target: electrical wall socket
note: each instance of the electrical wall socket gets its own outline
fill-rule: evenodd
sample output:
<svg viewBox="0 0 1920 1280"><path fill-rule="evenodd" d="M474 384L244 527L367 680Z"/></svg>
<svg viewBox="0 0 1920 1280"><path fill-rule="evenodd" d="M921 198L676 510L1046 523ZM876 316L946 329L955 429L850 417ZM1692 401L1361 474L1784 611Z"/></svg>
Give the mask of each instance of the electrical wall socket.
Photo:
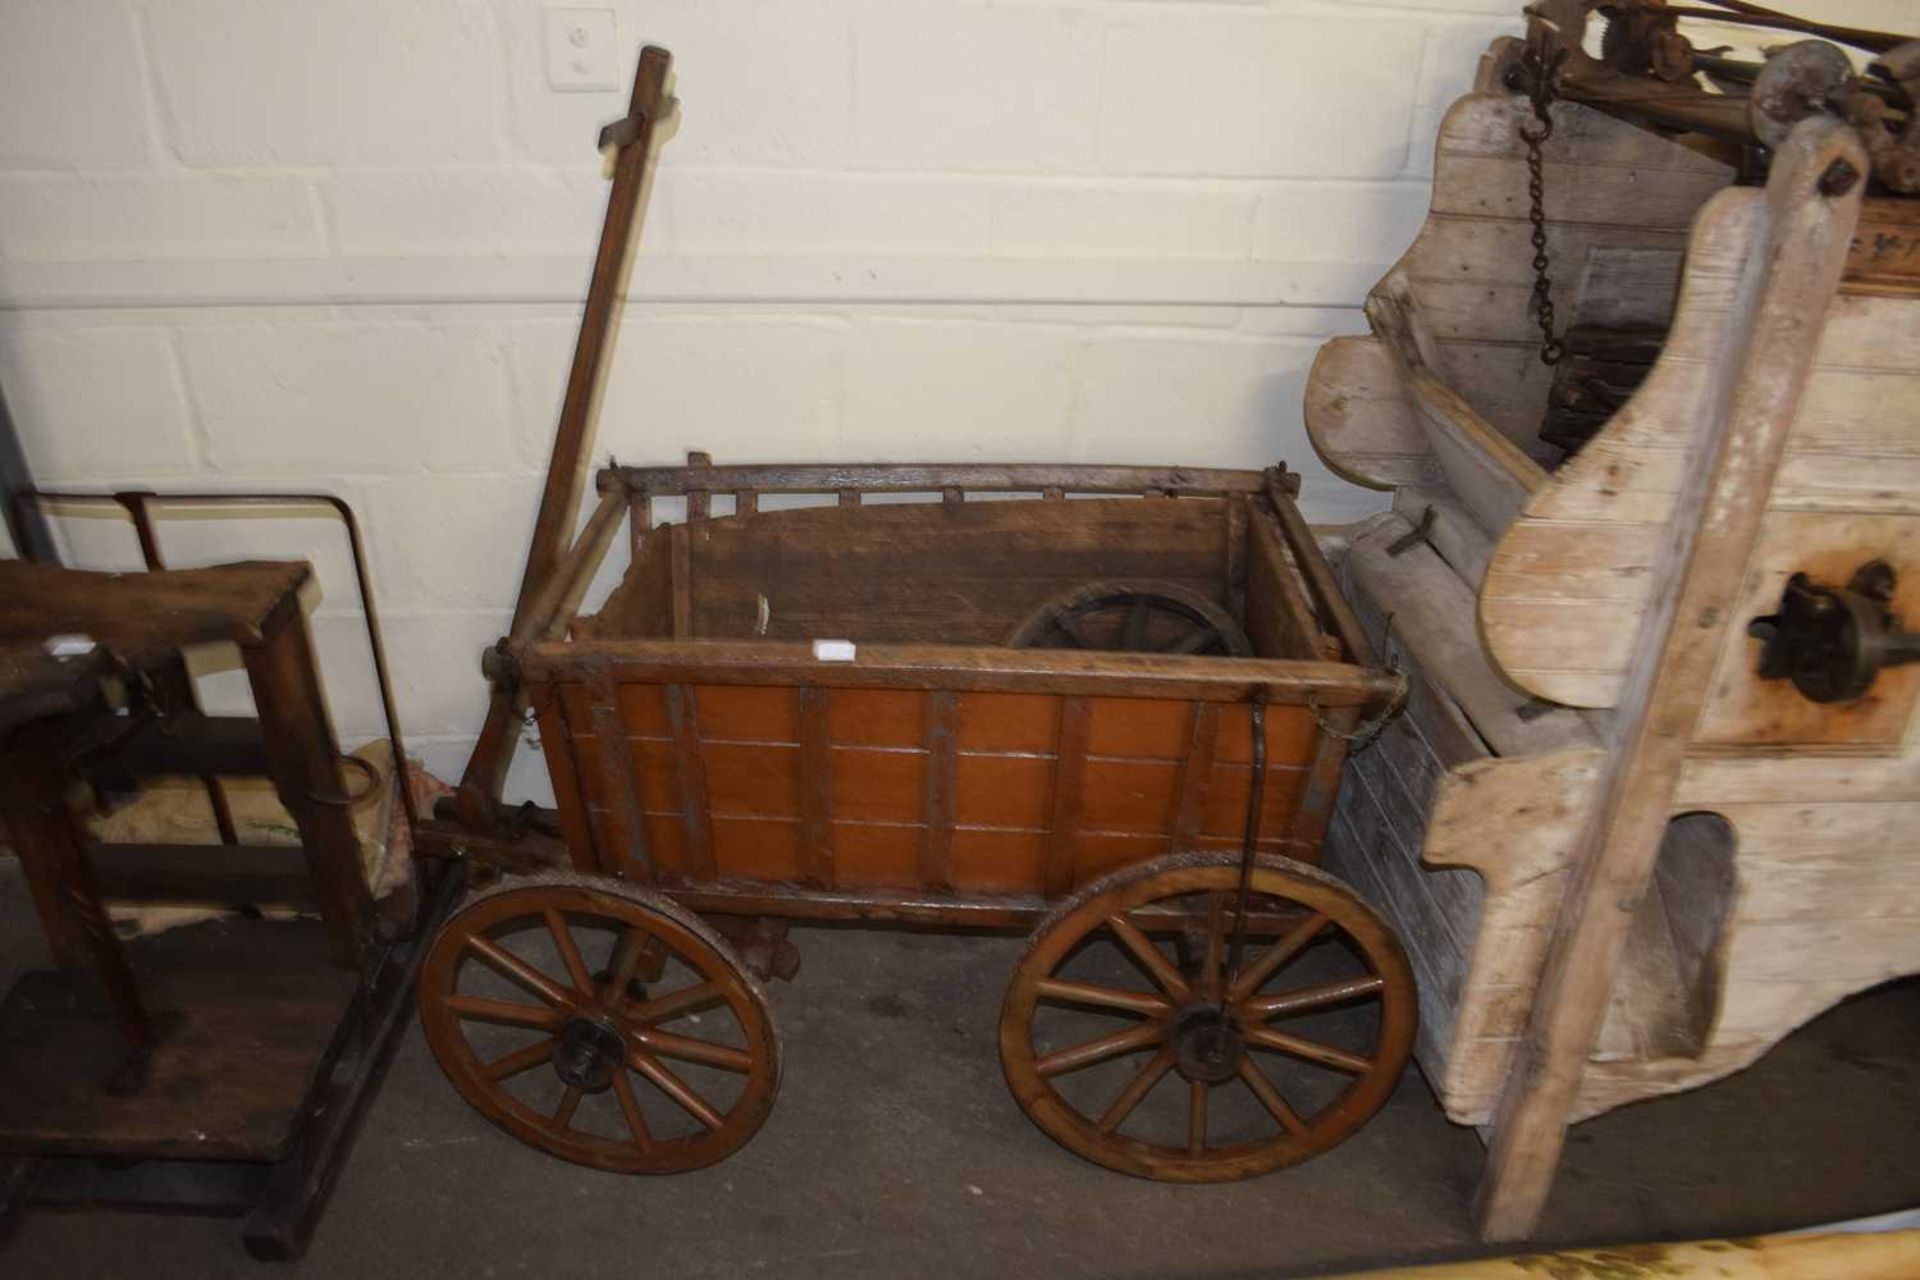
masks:
<svg viewBox="0 0 1920 1280"><path fill-rule="evenodd" d="M553 7L543 10L543 40L548 88L558 92L612 91L619 87L615 12L610 9Z"/></svg>

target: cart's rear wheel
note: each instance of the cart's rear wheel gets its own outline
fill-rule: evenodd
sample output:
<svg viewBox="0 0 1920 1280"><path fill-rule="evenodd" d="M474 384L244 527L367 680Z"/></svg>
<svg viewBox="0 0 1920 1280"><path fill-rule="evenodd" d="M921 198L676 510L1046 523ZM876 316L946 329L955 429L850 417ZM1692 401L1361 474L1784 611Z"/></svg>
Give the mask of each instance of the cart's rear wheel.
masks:
<svg viewBox="0 0 1920 1280"><path fill-rule="evenodd" d="M1372 1116L1390 1095L1410 1055L1417 1019L1412 971L1387 925L1336 878L1286 858L1260 857L1252 869L1245 945L1237 966L1231 954L1241 860L1235 854L1181 854L1118 871L1070 896L1037 928L1009 986L1000 1024L1001 1061L1016 1099L1039 1128L1076 1153L1121 1172L1170 1181L1224 1181L1256 1175L1303 1161L1338 1144Z"/></svg>
<svg viewBox="0 0 1920 1280"><path fill-rule="evenodd" d="M621 882L557 873L506 881L472 899L441 926L424 964L419 990L420 1013L429 1044L452 1083L473 1107L524 1142L569 1161L619 1173L668 1173L698 1168L727 1156L754 1134L771 1109L779 1083L779 1045L763 993L725 942L697 917L657 895Z"/></svg>
<svg viewBox="0 0 1920 1280"><path fill-rule="evenodd" d="M1203 595L1175 582L1149 581L1092 581L1052 597L1029 614L1009 635L1005 647L1099 650L1193 655L1252 656L1253 648L1246 634L1225 609Z"/></svg>

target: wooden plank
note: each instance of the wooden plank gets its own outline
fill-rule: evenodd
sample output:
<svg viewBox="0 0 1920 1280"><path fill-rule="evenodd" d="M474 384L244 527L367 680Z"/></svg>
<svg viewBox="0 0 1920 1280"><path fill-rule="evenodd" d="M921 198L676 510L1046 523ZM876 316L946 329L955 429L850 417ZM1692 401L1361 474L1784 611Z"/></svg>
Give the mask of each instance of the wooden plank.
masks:
<svg viewBox="0 0 1920 1280"><path fill-rule="evenodd" d="M1433 480L1436 464L1391 357L1375 337L1340 336L1323 343L1309 372L1303 410L1310 441L1323 461L1341 478L1365 487L1384 488Z"/></svg>
<svg viewBox="0 0 1920 1280"><path fill-rule="evenodd" d="M1270 474L1267 498L1278 521L1293 562L1304 578L1319 617L1325 621L1328 631L1340 642L1349 660L1364 667L1375 667L1378 660L1348 601L1339 588L1332 571L1314 536L1292 500L1295 489L1290 491L1282 482L1286 476Z"/></svg>
<svg viewBox="0 0 1920 1280"><path fill-rule="evenodd" d="M1055 755L1052 804L1044 871L1044 892L1050 900L1071 891L1075 880L1079 829L1083 813L1082 792L1086 769L1090 723L1090 700L1072 695L1060 699Z"/></svg>
<svg viewBox="0 0 1920 1280"><path fill-rule="evenodd" d="M1242 702L1258 687L1274 705L1302 705L1311 697L1320 707L1383 704L1399 696L1398 676L1343 663L1249 659L1222 662L1216 658L1063 650L1000 650L973 646L860 645L852 662L821 662L808 644L708 641L692 645L673 641L595 639L527 646L516 654L528 679L566 682L587 679L604 663L618 684L808 685L853 689L952 689L959 691L1090 695Z"/></svg>
<svg viewBox="0 0 1920 1280"><path fill-rule="evenodd" d="M832 753L830 749L830 690L817 687L797 688L801 751L800 779L802 862L804 879L811 885L829 889L835 884L834 865L831 841L832 797Z"/></svg>
<svg viewBox="0 0 1920 1280"><path fill-rule="evenodd" d="M671 635L677 639L691 638L694 634L693 607L693 577L689 530L686 524L671 526L669 533L670 545Z"/></svg>
<svg viewBox="0 0 1920 1280"><path fill-rule="evenodd" d="M921 863L921 883L931 889L944 889L952 886L952 856L955 810L958 721L958 694L942 689L928 694L924 812L926 825Z"/></svg>
<svg viewBox="0 0 1920 1280"><path fill-rule="evenodd" d="M1394 631L1429 680L1462 708L1477 734L1501 755L1535 754L1593 741L1591 732L1579 717L1562 708L1539 714L1519 715L1527 697L1508 684L1488 663L1474 624L1475 599L1471 590L1427 545L1415 545L1393 557L1386 549L1412 530L1395 516L1355 542L1347 561L1356 584L1383 610L1394 615Z"/></svg>
<svg viewBox="0 0 1920 1280"><path fill-rule="evenodd" d="M705 765L699 731L697 702L694 690L689 684L675 683L667 686L667 706L674 736L679 783L681 815L685 830L690 875L697 880L711 880L717 876Z"/></svg>
<svg viewBox="0 0 1920 1280"><path fill-rule="evenodd" d="M284 906L311 912L318 905L301 847L293 845L91 844L87 854L101 898L114 902L208 903L229 906Z"/></svg>
<svg viewBox="0 0 1920 1280"><path fill-rule="evenodd" d="M603 675L596 683L595 700L591 711L593 732L600 748L601 794L616 825L619 848L606 850L607 859L598 869L602 874L626 875L648 884L656 875L649 855L640 765L618 708L618 695L612 681Z"/></svg>
<svg viewBox="0 0 1920 1280"><path fill-rule="evenodd" d="M603 469L596 479L601 490L617 487L659 495L748 488L762 493L836 494L841 491L937 493L949 489L1010 493L1039 493L1050 488L1077 494L1143 494L1149 491L1198 496L1264 492L1264 477L1259 471L1214 468L1065 464L929 463L921 464L784 464L690 468L617 466Z"/></svg>
<svg viewBox="0 0 1920 1280"><path fill-rule="evenodd" d="M1766 232L1747 260L1726 353L1719 365L1702 447L1670 526L1671 541L1658 560L1637 652L1624 690L1612 756L1599 779L1596 803L1574 851L1574 875L1561 911L1519 1055L1501 1102L1480 1201L1482 1234L1501 1239L1521 1237L1533 1228L1545 1200L1588 1056L1603 1018L1631 918L1647 887L1692 726L1708 693L1711 675L1765 502L1814 353L1807 339L1807 316L1822 314L1839 281L1862 192L1824 197L1816 186L1836 159L1864 174L1868 163L1856 134L1839 122L1823 118L1804 121L1778 150L1766 192Z"/></svg>
<svg viewBox="0 0 1920 1280"><path fill-rule="evenodd" d="M1490 533L1498 534L1510 525L1526 507L1533 493L1547 482L1546 471L1488 423L1466 401L1431 374L1414 370L1409 377L1409 392L1416 416L1426 429L1428 442L1451 489L1474 519Z"/></svg>
<svg viewBox="0 0 1920 1280"><path fill-rule="evenodd" d="M1324 636L1272 517L1264 511L1256 513L1246 530L1250 546L1249 604L1245 615L1248 632L1257 652L1269 658L1295 658L1313 660L1326 656L1321 646Z"/></svg>
<svg viewBox="0 0 1920 1280"><path fill-rule="evenodd" d="M630 496L628 505L629 527L629 564L637 564L643 556L647 542L653 531L652 497L643 493L636 493Z"/></svg>
<svg viewBox="0 0 1920 1280"><path fill-rule="evenodd" d="M1222 568L1223 594L1230 614L1237 618L1245 618L1247 593L1247 545L1249 521L1248 499L1243 495L1231 495L1225 500L1224 511L1226 526L1224 534L1225 550Z"/></svg>
<svg viewBox="0 0 1920 1280"><path fill-rule="evenodd" d="M1121 499L992 501L960 504L896 503L853 509L839 506L765 512L748 520L714 519L688 552L695 585L688 605L692 634L712 638L798 640L832 636L864 643L930 641L998 646L1029 613L1059 594L1098 579L1170 580L1225 604L1221 568L1228 554L1223 500L1195 497L1151 503Z"/></svg>
<svg viewBox="0 0 1920 1280"><path fill-rule="evenodd" d="M1199 834L1207 804L1207 794L1213 773L1219 725L1219 704L1195 701L1192 705L1187 747L1182 758L1174 811L1170 824L1173 847L1176 852L1190 848Z"/></svg>

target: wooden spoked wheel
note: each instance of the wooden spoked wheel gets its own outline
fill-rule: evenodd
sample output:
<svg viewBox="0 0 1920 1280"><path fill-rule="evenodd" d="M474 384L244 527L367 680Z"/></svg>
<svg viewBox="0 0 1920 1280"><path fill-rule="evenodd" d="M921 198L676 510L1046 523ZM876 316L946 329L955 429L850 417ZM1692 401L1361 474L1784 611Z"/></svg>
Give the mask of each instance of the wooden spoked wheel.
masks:
<svg viewBox="0 0 1920 1280"><path fill-rule="evenodd" d="M1015 1097L1037 1126L1069 1149L1111 1169L1160 1180L1202 1182L1239 1179L1298 1163L1333 1147L1361 1126L1387 1100L1408 1060L1416 1027L1415 986L1405 955L1385 923L1336 878L1293 860L1261 856L1253 866L1240 962L1231 956L1240 871L1237 854L1182 854L1124 869L1073 894L1038 927L1010 985L999 1026L1002 1064Z"/></svg>
<svg viewBox="0 0 1920 1280"><path fill-rule="evenodd" d="M670 1173L702 1167L729 1155L755 1133L771 1109L779 1083L779 1046L764 995L727 944L697 917L657 895L617 881L556 874L511 880L477 896L443 924L424 963L418 996L426 1037L442 1068L466 1101L495 1123L532 1146L575 1163L625 1173Z"/></svg>
<svg viewBox="0 0 1920 1280"><path fill-rule="evenodd" d="M1034 610L1008 636L1006 647L1101 650L1186 655L1251 656L1253 650L1248 637L1227 611L1207 597L1175 582L1094 581L1053 597Z"/></svg>

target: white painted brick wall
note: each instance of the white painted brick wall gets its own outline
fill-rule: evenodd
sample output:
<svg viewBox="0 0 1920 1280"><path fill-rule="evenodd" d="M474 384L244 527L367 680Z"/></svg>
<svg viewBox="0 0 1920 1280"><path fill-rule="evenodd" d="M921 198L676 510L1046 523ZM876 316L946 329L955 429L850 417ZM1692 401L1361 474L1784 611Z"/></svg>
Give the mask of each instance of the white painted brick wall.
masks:
<svg viewBox="0 0 1920 1280"><path fill-rule="evenodd" d="M1313 519L1347 520L1376 504L1316 466L1299 423L1300 387L1319 341L1364 327L1356 305L1422 219L1434 126L1492 36L1517 29L1518 0L566 0L615 12L623 74L643 40L674 49L685 119L666 153L607 398L598 454L661 463L702 447L724 460L1008 457L1258 465L1282 457L1306 474L1304 506ZM351 499L365 522L410 744L441 773L457 776L483 708L477 652L503 629L557 409L602 200L594 136L624 106L625 90L556 94L545 85L541 0L0 0L0 381L40 480L65 484L328 490ZM161 536L176 563L301 554L316 560L324 597L315 623L341 732L368 735L379 725L352 577L331 525L222 519L168 523ZM104 568L138 563L124 521L62 519L69 556ZM1911 0L1849 0L1822 13L1879 27L1911 22ZM545 795L538 757L523 750L510 789Z"/></svg>

